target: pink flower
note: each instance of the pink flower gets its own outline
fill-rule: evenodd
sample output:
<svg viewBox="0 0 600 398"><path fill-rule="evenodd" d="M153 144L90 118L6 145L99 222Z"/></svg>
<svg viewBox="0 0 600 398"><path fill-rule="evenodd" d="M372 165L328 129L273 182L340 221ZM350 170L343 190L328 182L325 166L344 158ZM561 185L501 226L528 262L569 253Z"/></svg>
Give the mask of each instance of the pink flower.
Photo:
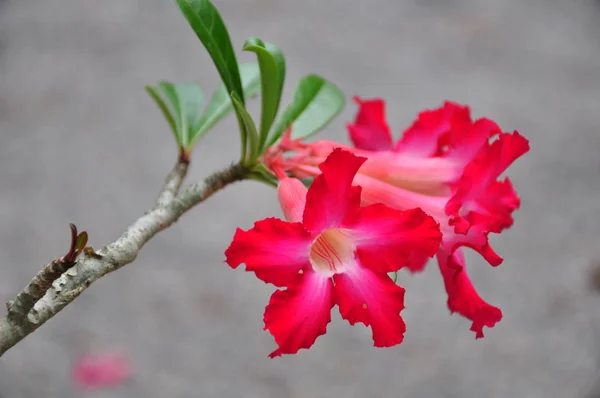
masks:
<svg viewBox="0 0 600 398"><path fill-rule="evenodd" d="M85 389L96 389L106 387L111 387L122 383L126 380L131 377L131 370L129 365L125 359L121 356L116 354L99 354L95 355L86 355L79 359L72 369L72 378L74 383Z"/></svg>
<svg viewBox="0 0 600 398"><path fill-rule="evenodd" d="M320 173L316 166L332 148L343 148L368 159L360 168L352 182L363 187L361 204L382 203L397 210L420 208L440 223L443 240L436 256L448 295L448 306L451 312L458 312L473 322L472 329L478 338L483 337L483 326L492 327L503 317L500 309L485 302L473 287L467 274L461 247L466 246L478 251L493 267L503 262L488 243L489 232L499 233L513 224L512 212L519 208L520 201L509 179L497 180L511 163L529 150L528 141L516 132L512 134L503 133L495 122L487 119L471 120L469 108L448 101L439 109L423 111L395 145L392 141L385 118L382 99L363 100L356 98L360 108L354 123L347 126L356 149L329 141L319 141L301 149L296 155L285 159L280 167L299 177L316 176ZM429 258L413 253L407 266L413 272L421 271Z"/></svg>
<svg viewBox="0 0 600 398"><path fill-rule="evenodd" d="M308 191L298 179L282 178L278 190L282 210L287 221L271 218L256 222L249 231L237 230L231 244L225 253L227 262L233 269L245 262L247 271L253 271L260 280L286 289L274 291L264 315L265 330L270 331L278 347L269 357L296 353L299 349L311 347L317 338L324 333L331 318L330 312L334 305L338 304L341 316L351 324L360 323L371 327L375 347L387 347L402 343L405 325L399 313L404 307L404 289L396 285L387 274L403 267L412 255L431 257L438 250L441 236L436 222L419 209L399 211L377 203L360 208L361 188L351 185L356 173L366 159L341 150L334 150L319 166L320 172Z"/></svg>

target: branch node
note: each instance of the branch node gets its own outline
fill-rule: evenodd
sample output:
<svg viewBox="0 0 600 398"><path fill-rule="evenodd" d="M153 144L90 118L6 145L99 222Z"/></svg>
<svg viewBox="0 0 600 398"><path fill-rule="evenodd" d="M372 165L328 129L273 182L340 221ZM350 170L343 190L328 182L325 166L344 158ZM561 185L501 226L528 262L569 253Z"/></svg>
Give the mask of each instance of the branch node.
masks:
<svg viewBox="0 0 600 398"><path fill-rule="evenodd" d="M69 249L66 255L53 260L39 271L38 273L21 292L19 292L15 299L7 302L8 320L17 325L22 325L29 322L28 315L31 310L34 306L52 286L53 282L68 270L74 266L77 258L84 249L87 242L88 237L85 231L78 234L77 228L74 224L70 224L71 234L71 240Z"/></svg>

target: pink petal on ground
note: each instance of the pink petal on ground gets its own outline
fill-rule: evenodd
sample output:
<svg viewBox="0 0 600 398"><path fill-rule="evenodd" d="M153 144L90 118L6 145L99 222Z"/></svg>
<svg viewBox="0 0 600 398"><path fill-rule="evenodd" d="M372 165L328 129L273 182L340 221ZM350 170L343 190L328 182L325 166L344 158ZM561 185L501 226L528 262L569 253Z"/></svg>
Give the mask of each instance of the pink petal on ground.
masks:
<svg viewBox="0 0 600 398"><path fill-rule="evenodd" d="M84 389L97 389L107 387L112 387L121 384L131 377L131 369L127 360L122 355L110 353L108 354L88 354L81 357L72 367L72 379L73 383Z"/></svg>

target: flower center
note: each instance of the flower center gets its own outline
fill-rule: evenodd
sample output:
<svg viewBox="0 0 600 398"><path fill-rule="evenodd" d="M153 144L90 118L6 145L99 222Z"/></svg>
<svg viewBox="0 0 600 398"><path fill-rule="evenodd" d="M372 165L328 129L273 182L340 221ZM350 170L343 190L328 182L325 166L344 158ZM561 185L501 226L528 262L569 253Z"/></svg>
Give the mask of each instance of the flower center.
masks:
<svg viewBox="0 0 600 398"><path fill-rule="evenodd" d="M309 257L313 268L316 272L330 276L343 272L344 267L349 263L354 260L355 253L355 248L352 240L347 231L335 228L332 228L321 233L312 244Z"/></svg>

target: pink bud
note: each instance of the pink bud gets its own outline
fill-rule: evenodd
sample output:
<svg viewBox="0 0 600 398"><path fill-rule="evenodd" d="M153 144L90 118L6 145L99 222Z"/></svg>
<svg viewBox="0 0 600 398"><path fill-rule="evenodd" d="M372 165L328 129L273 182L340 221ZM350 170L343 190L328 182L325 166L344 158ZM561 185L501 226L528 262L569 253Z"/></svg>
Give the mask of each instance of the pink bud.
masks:
<svg viewBox="0 0 600 398"><path fill-rule="evenodd" d="M302 221L303 212L305 207L307 190L306 186L299 179L286 177L280 180L278 188L278 197L282 211L286 220L290 222L298 222Z"/></svg>

